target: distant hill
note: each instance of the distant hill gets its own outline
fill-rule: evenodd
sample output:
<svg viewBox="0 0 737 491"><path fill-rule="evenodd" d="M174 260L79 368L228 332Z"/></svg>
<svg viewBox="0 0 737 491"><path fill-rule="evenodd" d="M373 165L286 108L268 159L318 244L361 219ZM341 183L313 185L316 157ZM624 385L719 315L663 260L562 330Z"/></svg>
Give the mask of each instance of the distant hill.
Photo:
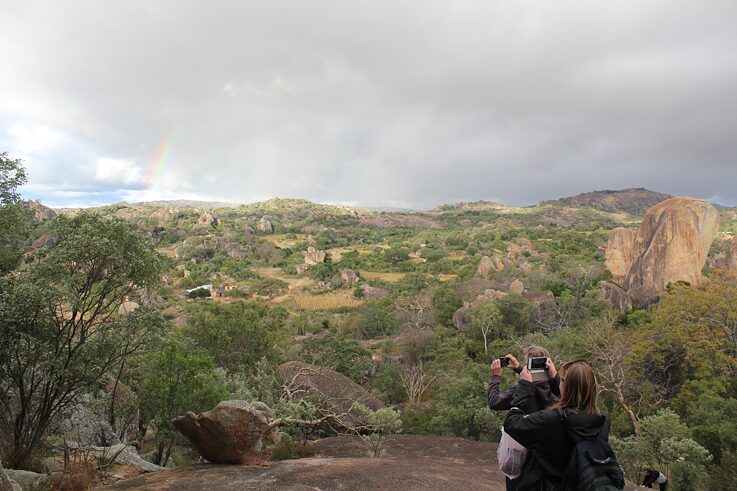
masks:
<svg viewBox="0 0 737 491"><path fill-rule="evenodd" d="M553 203L558 203L570 206L583 207L585 206L612 213L626 212L635 215L643 215L650 207L673 196L663 193L648 190L644 188L630 188L619 190L604 190L585 193L570 197L562 198L558 200L545 202L540 204Z"/></svg>
<svg viewBox="0 0 737 491"><path fill-rule="evenodd" d="M449 204L441 204L430 211L439 212L445 212L459 210L474 210L503 209L507 207L496 202L480 200L482 201L470 202L460 202Z"/></svg>

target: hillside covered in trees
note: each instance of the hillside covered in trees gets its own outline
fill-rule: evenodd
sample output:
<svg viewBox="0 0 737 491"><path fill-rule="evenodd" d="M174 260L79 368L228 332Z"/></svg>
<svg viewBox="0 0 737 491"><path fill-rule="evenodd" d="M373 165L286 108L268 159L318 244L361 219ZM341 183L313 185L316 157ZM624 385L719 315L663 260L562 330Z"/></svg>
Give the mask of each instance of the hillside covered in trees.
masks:
<svg viewBox="0 0 737 491"><path fill-rule="evenodd" d="M668 470L673 489L735 489L737 485L737 287L733 256L737 210L722 210L703 271L708 280L701 284L670 282L657 301L634 309L615 306L603 294L602 284L618 284L606 265L608 236L615 228L638 229L645 209L669 197L644 190L593 193L522 208L484 202L442 205L428 212L379 212L286 199L229 207L198 206L194 203L114 204L100 208L54 212L37 203L22 203L15 189L26 179L20 162L2 156L0 223L0 313L0 450L5 467L40 471L48 458L62 459L80 483L111 479L93 450L134 441L156 466L196 461L198 454L171 424L176 416L208 410L223 400L263 401L283 421L314 421L339 411L320 400L293 395L281 369L287 361L322 367L346 376L379 403L365 410L378 446L382 432L456 437L497 442L504 414L487 408L486 389L491 361L510 352L521 359L524 347L535 344L548 347L556 363L583 358L594 364L601 389L600 406L611 415L613 444L631 482L649 465ZM260 458L283 459L308 455L307 441L345 431L331 424L284 424L279 442L266 439ZM505 385L515 378L505 370Z"/></svg>

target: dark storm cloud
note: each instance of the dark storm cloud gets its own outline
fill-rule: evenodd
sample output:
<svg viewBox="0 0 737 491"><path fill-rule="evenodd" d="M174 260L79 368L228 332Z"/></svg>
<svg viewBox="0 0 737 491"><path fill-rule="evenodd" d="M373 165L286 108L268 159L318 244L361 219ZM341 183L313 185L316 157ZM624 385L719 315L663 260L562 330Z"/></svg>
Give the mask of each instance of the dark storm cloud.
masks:
<svg viewBox="0 0 737 491"><path fill-rule="evenodd" d="M32 178L27 193L59 203L96 203L101 196L132 200L183 197L246 202L273 197L303 197L319 201L430 207L440 202L487 199L520 205L591 190L639 186L737 204L737 97L737 5L734 1L516 2L284 2L169 2L1 2L5 29L0 55L10 71L0 78L0 146L25 159Z"/></svg>

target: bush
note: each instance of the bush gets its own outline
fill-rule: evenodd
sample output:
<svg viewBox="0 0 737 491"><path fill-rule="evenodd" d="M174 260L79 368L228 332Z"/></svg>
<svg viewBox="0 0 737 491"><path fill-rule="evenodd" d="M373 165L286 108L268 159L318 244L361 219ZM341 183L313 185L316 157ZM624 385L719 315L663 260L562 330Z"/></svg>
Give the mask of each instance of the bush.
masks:
<svg viewBox="0 0 737 491"><path fill-rule="evenodd" d="M393 334L397 329L397 323L391 299L389 298L383 298L371 302L367 302L363 310L363 328L364 336L369 339L382 335L386 335Z"/></svg>
<svg viewBox="0 0 737 491"><path fill-rule="evenodd" d="M188 298L192 299L203 298L210 298L211 296L211 292L209 289L205 288L198 288L194 290L193 290L188 293Z"/></svg>

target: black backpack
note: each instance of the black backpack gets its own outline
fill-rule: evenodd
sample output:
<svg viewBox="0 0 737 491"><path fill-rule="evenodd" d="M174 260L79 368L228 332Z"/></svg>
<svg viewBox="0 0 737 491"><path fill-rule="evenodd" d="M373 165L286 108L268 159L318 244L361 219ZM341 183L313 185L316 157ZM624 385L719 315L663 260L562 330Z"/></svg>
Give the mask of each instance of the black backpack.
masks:
<svg viewBox="0 0 737 491"><path fill-rule="evenodd" d="M575 433L567 432L575 444L568 464L562 479L562 490L589 491L611 491L624 489L625 484L623 472L617 461L615 454L608 441L608 424L604 424L596 438L592 439L583 439ZM559 410L559 414L564 425L566 417L565 413Z"/></svg>

